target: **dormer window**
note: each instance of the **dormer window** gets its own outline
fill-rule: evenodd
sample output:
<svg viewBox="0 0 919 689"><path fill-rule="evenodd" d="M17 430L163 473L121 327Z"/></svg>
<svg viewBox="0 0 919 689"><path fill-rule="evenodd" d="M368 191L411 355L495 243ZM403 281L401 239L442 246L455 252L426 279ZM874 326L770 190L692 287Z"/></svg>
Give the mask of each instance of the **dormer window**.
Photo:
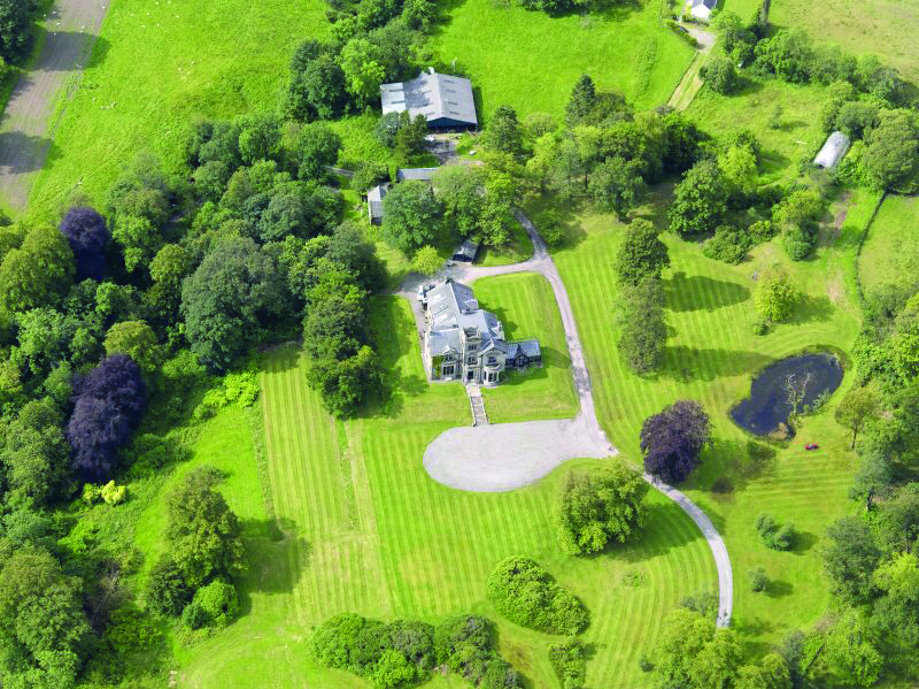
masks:
<svg viewBox="0 0 919 689"><path fill-rule="evenodd" d="M443 356L443 360L446 361L453 361L453 355L450 353L448 353Z"/></svg>
<svg viewBox="0 0 919 689"><path fill-rule="evenodd" d="M477 344L471 344L468 344L467 349L469 351L476 351L477 349Z"/></svg>
<svg viewBox="0 0 919 689"><path fill-rule="evenodd" d="M490 355L487 360L488 365L495 365L497 362L496 356Z"/></svg>

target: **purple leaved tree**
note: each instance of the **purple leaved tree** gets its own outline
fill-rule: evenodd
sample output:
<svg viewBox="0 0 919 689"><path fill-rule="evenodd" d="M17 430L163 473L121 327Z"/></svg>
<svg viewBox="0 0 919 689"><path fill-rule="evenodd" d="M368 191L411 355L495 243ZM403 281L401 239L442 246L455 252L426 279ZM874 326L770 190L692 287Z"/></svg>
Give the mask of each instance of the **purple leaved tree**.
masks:
<svg viewBox="0 0 919 689"><path fill-rule="evenodd" d="M72 466L86 481L103 482L110 478L117 463L117 451L130 440L131 429L139 423L146 406L146 387L141 377L141 370L127 355L117 354L104 360L84 378L75 383L75 404L67 429L67 436L72 448Z"/></svg>
<svg viewBox="0 0 919 689"><path fill-rule="evenodd" d="M667 407L661 412L646 419L642 427L640 438L640 447L645 456L644 463L645 470L652 475L668 483L677 483L685 480L694 469L701 463L700 454L702 450L711 440L711 425L709 417L700 404L694 401L682 400Z"/></svg>
<svg viewBox="0 0 919 689"><path fill-rule="evenodd" d="M101 483L110 479L117 462L117 450L130 438L130 427L127 417L119 412L111 400L88 397L81 397L77 402L67 428L67 437L72 447L72 467L84 480Z"/></svg>
<svg viewBox="0 0 919 689"><path fill-rule="evenodd" d="M61 221L60 231L66 237L75 256L77 282L86 279L100 280L104 277L105 267L104 247L111 237L104 217L92 208L79 206L70 209Z"/></svg>

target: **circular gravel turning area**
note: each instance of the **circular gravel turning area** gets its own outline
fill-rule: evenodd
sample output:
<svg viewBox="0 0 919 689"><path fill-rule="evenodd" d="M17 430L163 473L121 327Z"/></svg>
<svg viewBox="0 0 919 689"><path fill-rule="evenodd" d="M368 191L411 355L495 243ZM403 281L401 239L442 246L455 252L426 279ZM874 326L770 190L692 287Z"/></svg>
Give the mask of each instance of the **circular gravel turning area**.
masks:
<svg viewBox="0 0 919 689"><path fill-rule="evenodd" d="M582 413L573 419L497 424L452 428L439 435L427 448L424 455L424 466L430 476L440 483L457 489L479 492L498 492L514 490L538 480L566 461L579 458L606 458L615 454L615 449L591 428L585 417Z"/></svg>

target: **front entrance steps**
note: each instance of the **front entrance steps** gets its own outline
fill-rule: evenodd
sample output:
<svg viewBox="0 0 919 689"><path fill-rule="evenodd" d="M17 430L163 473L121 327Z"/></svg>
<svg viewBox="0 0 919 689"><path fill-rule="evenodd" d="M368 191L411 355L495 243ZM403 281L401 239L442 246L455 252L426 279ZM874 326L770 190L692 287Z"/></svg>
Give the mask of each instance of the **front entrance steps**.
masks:
<svg viewBox="0 0 919 689"><path fill-rule="evenodd" d="M465 386L470 400L471 409L473 421L473 426L483 425L488 424L488 420L485 408L484 400L482 396L480 385L471 383Z"/></svg>

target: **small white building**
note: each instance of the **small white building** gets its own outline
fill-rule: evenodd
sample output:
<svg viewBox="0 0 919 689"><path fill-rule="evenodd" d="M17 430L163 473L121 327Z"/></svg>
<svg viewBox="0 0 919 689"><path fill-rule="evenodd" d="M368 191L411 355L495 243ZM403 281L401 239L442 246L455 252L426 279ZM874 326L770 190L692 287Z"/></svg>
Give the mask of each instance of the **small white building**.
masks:
<svg viewBox="0 0 919 689"><path fill-rule="evenodd" d="M822 169L831 170L835 168L846 154L850 145L850 139L840 131L834 131L828 138L813 161L814 165Z"/></svg>
<svg viewBox="0 0 919 689"><path fill-rule="evenodd" d="M370 223L374 225L381 225L383 217L383 201L389 189L389 184L384 183L371 188L367 193L367 198L368 218Z"/></svg>
<svg viewBox="0 0 919 689"><path fill-rule="evenodd" d="M690 0L690 14L695 18L706 22L710 20L712 12L716 9L718 0Z"/></svg>

